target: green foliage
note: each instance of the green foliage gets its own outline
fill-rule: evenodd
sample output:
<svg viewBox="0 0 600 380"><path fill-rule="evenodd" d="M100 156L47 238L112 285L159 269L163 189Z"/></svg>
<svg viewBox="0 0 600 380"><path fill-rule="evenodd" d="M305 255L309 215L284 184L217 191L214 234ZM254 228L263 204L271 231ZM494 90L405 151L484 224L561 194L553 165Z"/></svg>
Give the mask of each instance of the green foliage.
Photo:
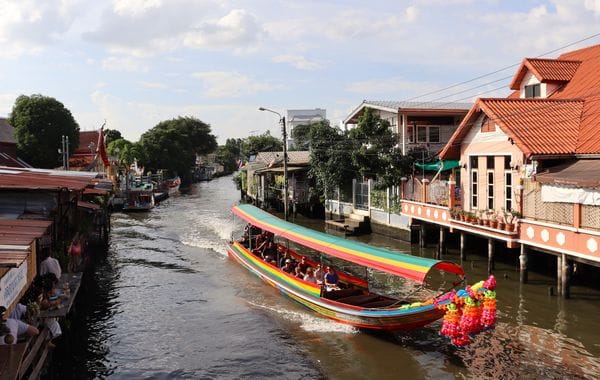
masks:
<svg viewBox="0 0 600 380"><path fill-rule="evenodd" d="M294 141L293 145L292 150L303 151L308 150L310 146L310 131L311 127L310 123L305 125L299 125L295 127L292 131L292 137Z"/></svg>
<svg viewBox="0 0 600 380"><path fill-rule="evenodd" d="M241 150L241 154L245 161L249 159L250 155L256 154L259 152L275 152L283 150L283 145L281 139L276 138L272 136L269 131L268 131L260 135L254 136L250 136L244 139L242 143Z"/></svg>
<svg viewBox="0 0 600 380"><path fill-rule="evenodd" d="M146 170L154 172L160 169L165 169L180 176L183 182L191 182L191 172L196 162L196 156L211 153L216 149L217 145L215 136L211 134L210 126L193 117L180 117L161 122L141 136L139 143L145 157L139 159L144 165Z"/></svg>
<svg viewBox="0 0 600 380"><path fill-rule="evenodd" d="M349 139L347 134L337 128L331 127L328 121L322 121L322 122L311 124L308 135L308 139L311 147L310 152L311 167L310 174L315 180L320 193L326 196L325 191L326 189L330 196L337 187L345 188L351 183L357 169L353 166L350 154L353 148L353 142Z"/></svg>
<svg viewBox="0 0 600 380"><path fill-rule="evenodd" d="M238 173L234 175L232 180L235 184L237 189L240 190L246 190L247 178L247 173L244 171L239 171Z"/></svg>
<svg viewBox="0 0 600 380"><path fill-rule="evenodd" d="M110 155L118 158L119 162L127 166L131 164L136 160L143 162L145 162L145 153L142 146L138 143L132 143L125 139L122 138L111 142L107 145L107 153Z"/></svg>
<svg viewBox="0 0 600 380"><path fill-rule="evenodd" d="M111 129L107 129L103 131L106 138L106 143L107 145L111 143L110 142L118 140L123 138L120 131Z"/></svg>
<svg viewBox="0 0 600 380"><path fill-rule="evenodd" d="M63 135L68 136L69 140L69 151L73 152L79 145L79 127L71 113L62 103L51 97L36 94L29 96L21 95L16 100L8 122L15 128L15 136L19 156L36 168L54 168L61 164L59 149L61 149Z"/></svg>
<svg viewBox="0 0 600 380"><path fill-rule="evenodd" d="M221 164L224 168L225 174L230 174L237 170L236 160L240 158L240 148L242 144L242 139L227 139L226 144L218 147L216 151L216 161Z"/></svg>

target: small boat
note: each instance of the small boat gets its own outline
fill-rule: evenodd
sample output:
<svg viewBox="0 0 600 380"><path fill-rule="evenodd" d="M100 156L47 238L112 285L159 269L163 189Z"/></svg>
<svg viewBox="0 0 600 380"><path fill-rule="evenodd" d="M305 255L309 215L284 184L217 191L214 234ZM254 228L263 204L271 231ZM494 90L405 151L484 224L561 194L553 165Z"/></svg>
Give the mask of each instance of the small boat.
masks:
<svg viewBox="0 0 600 380"><path fill-rule="evenodd" d="M181 184L181 180L179 176L177 176L177 177L169 179L168 178L165 182L167 186L169 196L172 195L178 191Z"/></svg>
<svg viewBox="0 0 600 380"><path fill-rule="evenodd" d="M123 211L147 211L155 207L154 186L152 183L142 183L137 181L129 185L129 188L125 192L125 197L122 208Z"/></svg>
<svg viewBox="0 0 600 380"><path fill-rule="evenodd" d="M229 256L291 299L328 318L360 328L391 331L416 329L429 324L447 315L447 306L459 302L467 294L475 298L482 297L487 289L483 287L483 281L459 296L454 290L450 290L423 300L401 299L379 294L370 290L368 280L338 270L340 290L327 290L324 285L309 282L284 271L275 262L267 262L254 252L247 243L240 241L230 241L225 244ZM322 255L333 257L365 267L379 270L423 285L428 273L434 269L454 276L458 280L452 283L453 288L464 282L464 270L455 263L418 257L391 251L320 232L284 221L252 205L240 204L232 207L233 213L249 224L249 230L260 229L297 244L317 251ZM278 256L285 251L296 259L302 257L296 252L292 252L283 245L278 243ZM308 266L317 266L317 262L309 259ZM452 333L460 334L460 328ZM474 328L469 334L476 332Z"/></svg>

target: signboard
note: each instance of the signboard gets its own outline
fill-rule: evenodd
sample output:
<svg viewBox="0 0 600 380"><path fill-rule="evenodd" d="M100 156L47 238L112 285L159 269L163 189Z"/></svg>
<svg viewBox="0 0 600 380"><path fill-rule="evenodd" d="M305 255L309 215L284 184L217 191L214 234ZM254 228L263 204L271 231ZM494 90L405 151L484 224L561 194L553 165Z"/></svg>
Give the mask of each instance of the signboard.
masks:
<svg viewBox="0 0 600 380"><path fill-rule="evenodd" d="M4 306L8 308L12 303L16 301L20 293L27 285L27 261L25 260L19 267L10 269L0 280L0 306Z"/></svg>

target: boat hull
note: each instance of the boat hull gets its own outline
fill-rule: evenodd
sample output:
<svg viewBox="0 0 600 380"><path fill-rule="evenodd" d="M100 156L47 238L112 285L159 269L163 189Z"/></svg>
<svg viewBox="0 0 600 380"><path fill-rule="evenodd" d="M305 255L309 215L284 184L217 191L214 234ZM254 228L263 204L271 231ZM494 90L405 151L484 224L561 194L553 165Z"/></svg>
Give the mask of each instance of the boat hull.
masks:
<svg viewBox="0 0 600 380"><path fill-rule="evenodd" d="M360 328L378 330L385 330L392 331L417 329L440 319L444 313L432 304L414 307L408 309L399 307L381 308L365 308L341 303L322 297L320 286L309 283L281 271L273 265L267 263L251 253L244 247L238 243L231 243L227 242L226 247L229 256L255 274L268 284L278 289L283 295L324 316L333 320Z"/></svg>

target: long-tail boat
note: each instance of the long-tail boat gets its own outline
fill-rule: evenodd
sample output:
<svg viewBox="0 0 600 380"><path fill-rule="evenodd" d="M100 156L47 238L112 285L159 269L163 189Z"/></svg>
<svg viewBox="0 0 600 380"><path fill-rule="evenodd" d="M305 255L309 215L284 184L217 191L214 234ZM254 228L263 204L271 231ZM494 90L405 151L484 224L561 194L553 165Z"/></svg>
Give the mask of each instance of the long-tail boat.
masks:
<svg viewBox="0 0 600 380"><path fill-rule="evenodd" d="M264 281L278 289L281 293L320 314L337 321L361 328L383 330L410 330L425 326L443 317L449 308L452 317L456 317L454 303L465 304L461 299L470 296L483 299L482 293L488 290L482 287L483 281L459 296L452 290L425 300L399 299L375 293L369 290L369 285L366 280L338 270L342 289L327 291L323 285L309 282L284 271L276 264L277 260L268 262L254 252L251 245L241 240L226 242L226 248L229 256L257 275ZM320 232L285 221L256 207L246 204L232 206L233 213L248 223L251 228L257 228L318 252L366 267L372 268L422 284L433 269L448 273L459 280L451 285L455 287L464 281L464 270L458 265L451 262L429 259L395 252ZM446 329L459 336L461 330L459 324L454 320L454 325L444 325ZM479 320L469 322L475 326L467 333L472 333L481 328ZM286 251L294 257L301 257L299 253ZM495 292L494 295L494 307L493 322L495 322ZM283 245L279 244L279 251L286 250ZM309 265L317 265L316 261L310 260ZM482 315L480 309L478 316Z"/></svg>

